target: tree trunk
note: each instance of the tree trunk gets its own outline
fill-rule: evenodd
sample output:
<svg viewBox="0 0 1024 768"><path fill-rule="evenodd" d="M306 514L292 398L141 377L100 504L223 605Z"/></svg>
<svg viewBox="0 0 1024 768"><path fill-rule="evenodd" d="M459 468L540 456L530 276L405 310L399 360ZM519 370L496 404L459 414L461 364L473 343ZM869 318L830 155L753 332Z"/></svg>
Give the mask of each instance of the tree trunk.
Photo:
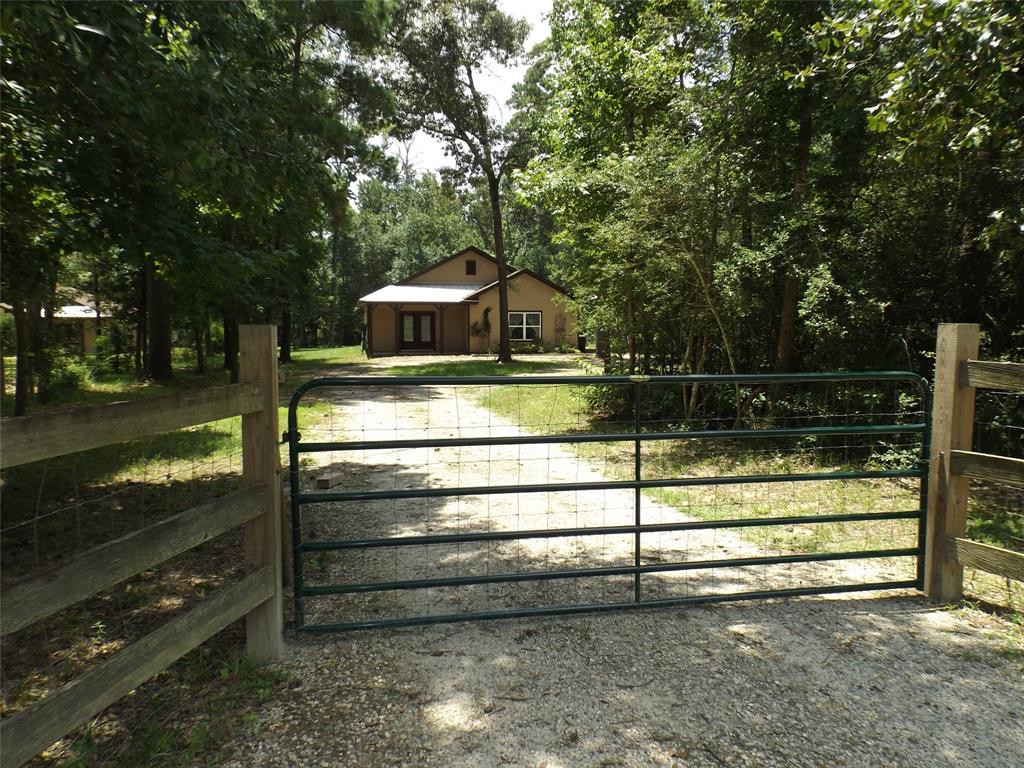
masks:
<svg viewBox="0 0 1024 768"><path fill-rule="evenodd" d="M510 363L512 359L508 322L508 300L507 269L505 257L500 200L499 180L493 172L489 172L487 176L494 234L495 257L498 265L499 331L499 363Z"/></svg>
<svg viewBox="0 0 1024 768"><path fill-rule="evenodd" d="M282 307L280 328L281 326L279 362L288 363L292 362L291 353L292 327L292 314L290 309L290 305L286 302Z"/></svg>
<svg viewBox="0 0 1024 768"><path fill-rule="evenodd" d="M170 308L170 287L166 280L159 275L154 264L148 263L146 267L148 304L147 321L147 329L149 353L149 378L159 381L165 381L173 378L172 363L172 330Z"/></svg>
<svg viewBox="0 0 1024 768"><path fill-rule="evenodd" d="M147 296L145 273L145 269L141 269L138 276L139 281L138 302L135 315L134 362L135 376L136 380L141 381L145 379L148 373L148 358L146 338Z"/></svg>
<svg viewBox="0 0 1024 768"><path fill-rule="evenodd" d="M753 209L751 199L751 189L749 184L744 187L742 194L741 211L741 231L740 242L742 247L747 248L752 248L753 244L753 226L752 222L753 214Z"/></svg>
<svg viewBox="0 0 1024 768"><path fill-rule="evenodd" d="M223 369L230 372L230 380L233 384L238 382L239 368L238 353L239 355L238 324L237 317L232 313L225 312L223 321L224 327L224 360Z"/></svg>
<svg viewBox="0 0 1024 768"><path fill-rule="evenodd" d="M206 359L205 355L206 349L203 328L204 326L202 318L197 318L193 323L194 343L196 358L196 372L200 374L205 373L206 367Z"/></svg>
<svg viewBox="0 0 1024 768"><path fill-rule="evenodd" d="M141 381L145 379L146 372L145 357L145 343L144 318L137 316L136 321L136 326L134 330L134 345L133 349L134 369L134 376L137 381Z"/></svg>
<svg viewBox="0 0 1024 768"><path fill-rule="evenodd" d="M720 197L721 155L716 158L713 180L713 196L710 227L709 242L709 256L713 256L717 248L719 236L720 220Z"/></svg>
<svg viewBox="0 0 1024 768"><path fill-rule="evenodd" d="M774 372L789 372L794 369L796 352L795 344L798 307L802 285L796 262L806 256L809 244L809 235L806 222L801 222L792 234L791 255L786 266L777 345L774 366ZM792 214L797 217L803 217L806 178L809 164L812 135L812 106L809 94L804 94L801 100L797 151L795 161L792 201Z"/></svg>
<svg viewBox="0 0 1024 768"><path fill-rule="evenodd" d="M331 277L330 284L330 294L328 306L327 326L325 336L325 343L327 347L338 347L338 326L340 282L339 278L340 256L339 236L341 230L340 217L337 212L335 204L332 208L332 231L330 273Z"/></svg>
<svg viewBox="0 0 1024 768"><path fill-rule="evenodd" d="M204 307L202 319L202 331L205 355L208 359L213 353L213 345L211 331L210 314L209 307Z"/></svg>
<svg viewBox="0 0 1024 768"><path fill-rule="evenodd" d="M98 269L95 259L92 263L92 281L93 299L96 318L96 329L97 335L102 334L102 318L100 302L99 275Z"/></svg>
<svg viewBox="0 0 1024 768"><path fill-rule="evenodd" d="M114 372L119 373L121 369L122 339L122 332L119 325L112 323L110 329L110 334L112 343L113 355L113 368Z"/></svg>
<svg viewBox="0 0 1024 768"><path fill-rule="evenodd" d="M627 304L627 326L628 358L629 374L633 376L636 372L637 351L635 323L633 302L630 300Z"/></svg>
<svg viewBox="0 0 1024 768"><path fill-rule="evenodd" d="M14 415L19 416L25 414L31 398L32 380L32 361L27 308L23 300L15 299L12 307L15 321L16 351L15 400Z"/></svg>
<svg viewBox="0 0 1024 768"><path fill-rule="evenodd" d="M789 372L793 370L795 361L795 342L799 295L801 287L801 280L792 272L786 275L783 295L777 347L774 368L774 372Z"/></svg>

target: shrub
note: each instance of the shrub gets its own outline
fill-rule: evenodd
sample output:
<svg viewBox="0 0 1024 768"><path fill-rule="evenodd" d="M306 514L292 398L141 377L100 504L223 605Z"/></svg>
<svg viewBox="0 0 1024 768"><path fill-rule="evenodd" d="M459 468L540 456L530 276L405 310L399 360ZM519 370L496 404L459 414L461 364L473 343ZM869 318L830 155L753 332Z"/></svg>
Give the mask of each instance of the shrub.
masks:
<svg viewBox="0 0 1024 768"><path fill-rule="evenodd" d="M39 403L45 403L59 401L68 397L81 390L92 378L92 372L85 361L62 350L53 350L37 359L36 370Z"/></svg>

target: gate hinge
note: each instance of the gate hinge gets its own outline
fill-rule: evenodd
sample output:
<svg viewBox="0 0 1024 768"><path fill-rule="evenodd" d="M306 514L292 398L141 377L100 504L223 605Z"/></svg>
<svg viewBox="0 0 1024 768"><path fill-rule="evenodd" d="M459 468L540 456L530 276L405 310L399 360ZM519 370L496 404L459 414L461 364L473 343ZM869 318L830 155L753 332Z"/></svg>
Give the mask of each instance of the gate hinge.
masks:
<svg viewBox="0 0 1024 768"><path fill-rule="evenodd" d="M290 431L284 431L282 434L281 440L281 444L289 442L290 438L292 434ZM301 440L301 433L297 431L293 434L296 441Z"/></svg>

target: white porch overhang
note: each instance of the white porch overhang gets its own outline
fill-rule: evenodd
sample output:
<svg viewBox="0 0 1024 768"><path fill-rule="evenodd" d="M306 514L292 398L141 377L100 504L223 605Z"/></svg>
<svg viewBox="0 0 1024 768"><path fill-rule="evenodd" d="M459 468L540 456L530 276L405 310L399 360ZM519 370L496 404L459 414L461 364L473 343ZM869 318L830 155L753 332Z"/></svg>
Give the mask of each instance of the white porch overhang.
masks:
<svg viewBox="0 0 1024 768"><path fill-rule="evenodd" d="M480 290L481 285L388 285L359 298L360 303L375 304L460 304Z"/></svg>

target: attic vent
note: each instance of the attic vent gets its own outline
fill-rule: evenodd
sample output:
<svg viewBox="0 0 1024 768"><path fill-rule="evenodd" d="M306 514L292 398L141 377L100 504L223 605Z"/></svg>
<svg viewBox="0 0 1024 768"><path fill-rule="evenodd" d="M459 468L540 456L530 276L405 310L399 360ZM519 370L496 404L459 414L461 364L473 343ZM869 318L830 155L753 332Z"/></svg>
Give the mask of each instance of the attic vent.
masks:
<svg viewBox="0 0 1024 768"><path fill-rule="evenodd" d="M477 274L476 267L477 266L476 261L468 258L465 262L466 276L474 276Z"/></svg>

